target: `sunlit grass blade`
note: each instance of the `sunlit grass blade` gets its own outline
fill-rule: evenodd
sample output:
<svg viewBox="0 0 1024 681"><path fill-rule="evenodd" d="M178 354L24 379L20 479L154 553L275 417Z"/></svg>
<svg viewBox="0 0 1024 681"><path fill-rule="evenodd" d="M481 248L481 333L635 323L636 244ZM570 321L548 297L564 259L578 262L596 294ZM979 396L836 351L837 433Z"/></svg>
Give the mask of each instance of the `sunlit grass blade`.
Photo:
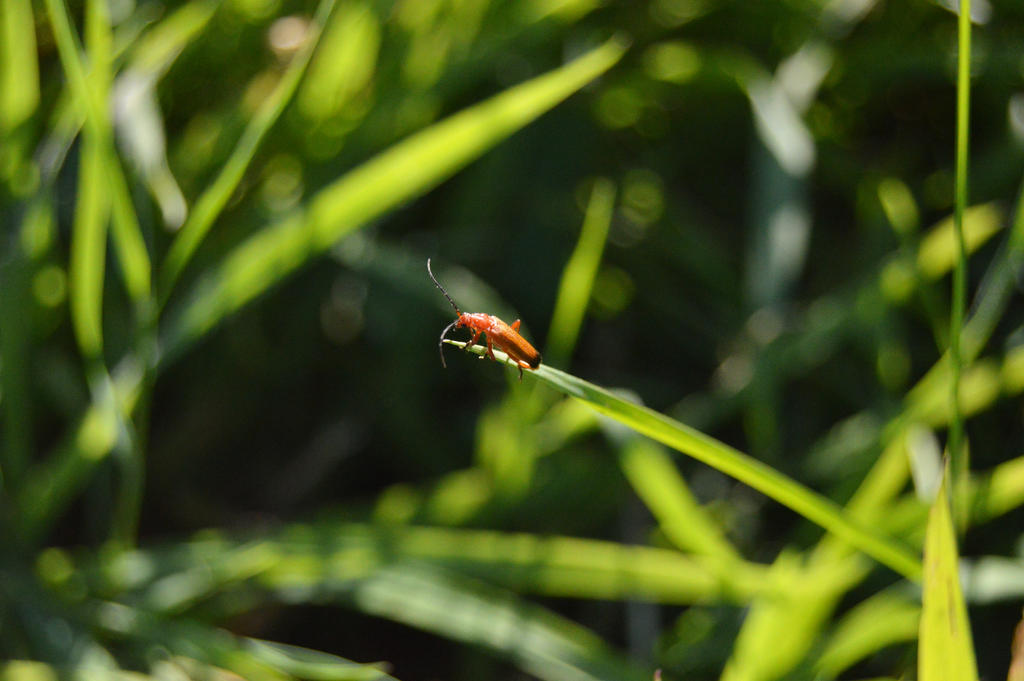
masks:
<svg viewBox="0 0 1024 681"><path fill-rule="evenodd" d="M973 523L982 523L1024 505L1024 457L1017 457L999 465L986 475L976 480L972 486L970 509Z"/></svg>
<svg viewBox="0 0 1024 681"><path fill-rule="evenodd" d="M63 678L74 678L89 677L78 670L77 676L74 670L55 666L47 663L33 660L11 660L0 663L0 679L7 681L51 681ZM113 681L158 681L162 677L148 675L135 671L128 671L111 668L102 668L101 672L94 667L90 669L91 674Z"/></svg>
<svg viewBox="0 0 1024 681"><path fill-rule="evenodd" d="M830 636L815 665L816 670L826 678L835 678L850 667L887 646L916 639L920 617L920 605L897 593L883 592L860 603L843 616Z"/></svg>
<svg viewBox="0 0 1024 681"><path fill-rule="evenodd" d="M922 681L936 681L948 679L971 681L978 678L970 626L959 578L957 546L948 493L949 479L948 470L929 514L924 551L924 571L918 657L918 678Z"/></svg>
<svg viewBox="0 0 1024 681"><path fill-rule="evenodd" d="M69 296L72 325L82 354L92 361L101 357L103 344L102 309L105 266L107 225L109 217L109 202L101 182L103 158L94 136L89 133L83 141L70 253L69 276Z"/></svg>
<svg viewBox="0 0 1024 681"><path fill-rule="evenodd" d="M220 0L193 0L175 9L131 44L128 67L155 79L159 78L175 60L185 47L189 45L207 26L215 11L220 4Z"/></svg>
<svg viewBox="0 0 1024 681"><path fill-rule="evenodd" d="M515 87L448 118L400 142L316 194L306 211L268 226L228 254L221 264L201 281L194 299L187 305L177 324L169 331L165 346L171 355L206 331L349 233L414 197L419 196L607 70L619 59L625 48L619 40L612 40L568 64Z"/></svg>
<svg viewBox="0 0 1024 681"><path fill-rule="evenodd" d="M35 113L39 100L39 73L36 52L35 29L31 0L5 0L0 6L0 139L21 126ZM0 151L0 159L11 150Z"/></svg>
<svg viewBox="0 0 1024 681"><path fill-rule="evenodd" d="M936 279L956 269L959 259L978 250L1004 227L1004 215L994 203L984 203L964 209L962 216L943 220L934 226L921 241L916 258L917 267L926 279Z"/></svg>
<svg viewBox="0 0 1024 681"><path fill-rule="evenodd" d="M958 21L958 50L954 206L954 229L956 237L956 256L953 276L950 317L949 354L951 371L950 396L951 418L948 441L950 482L952 493L953 517L960 528L965 528L968 514L961 501L966 488L969 471L969 450L966 446L960 396L960 376L963 359L961 353L961 337L966 309L967 285L967 245L965 237L964 221L968 203L968 160L971 46L971 0L960 0Z"/></svg>
<svg viewBox="0 0 1024 681"><path fill-rule="evenodd" d="M85 116L85 126L94 137L102 159L102 170L100 177L105 181L111 207L113 233L118 256L128 293L134 301L141 304L148 298L150 289L150 261L132 203L126 178L115 153L109 112L102 90L91 80L100 76L87 73L81 59L78 42L63 0L45 0L61 63L68 78L68 84ZM103 33L103 27L93 28L96 33ZM102 24L102 17L90 20Z"/></svg>
<svg viewBox="0 0 1024 681"><path fill-rule="evenodd" d="M301 679L315 679L319 681L386 681L393 678L375 666L361 664L324 652L269 641L247 638L242 640L244 650L260 661L284 672Z"/></svg>
<svg viewBox="0 0 1024 681"><path fill-rule="evenodd" d="M92 610L99 628L117 636L129 636L144 649L159 650L161 659L168 652L172 653L178 673L187 673L187 678L203 679L224 677L226 669L239 677L252 681L288 681L300 679L316 679L326 681L386 681L392 678L375 666L358 664L330 654L235 635L225 630L185 618L163 618L145 610L109 601L95 604Z"/></svg>
<svg viewBox="0 0 1024 681"><path fill-rule="evenodd" d="M729 563L688 556L674 550L571 537L432 527L326 523L291 526L278 535L256 541L223 539L194 542L169 549L125 553L123 565L104 565L104 588L126 596L152 611L173 614L246 581L274 591L306 593L312 589L326 592L344 590L388 564L428 564L486 580L521 593L604 600L635 599L674 604L688 604L720 600L746 604L767 587L765 567L739 560ZM131 571L144 564L161 569L142 578ZM200 572L192 569L197 561L204 567Z"/></svg>
<svg viewBox="0 0 1024 681"><path fill-rule="evenodd" d="M606 647L600 638L578 625L522 600L510 592L461 575L476 565L484 579L536 584L535 592L559 593L560 588L544 588L546 561L575 566L576 576L565 573L566 590L579 592L598 575L594 597L642 596L647 591L628 575L647 572L669 590L685 589L690 561L675 551L642 547L625 547L609 542L433 528L404 528L327 524L291 527L275 538L240 542L214 536L159 551L128 551L109 563L96 566L105 591L120 594L154 616L152 623L171 622L162 615L178 612L238 586L262 588L261 600L351 603L356 609L493 651L540 679L649 679ZM520 566L520 579L509 579L508 569ZM222 599L228 612L237 599ZM754 575L749 585L760 585L764 578ZM133 620L120 616L112 621Z"/></svg>
<svg viewBox="0 0 1024 681"><path fill-rule="evenodd" d="M623 471L637 493L654 515L666 537L682 550L729 560L739 559L739 554L694 497L669 455L657 445L643 438L634 438L621 449L620 460Z"/></svg>
<svg viewBox="0 0 1024 681"><path fill-rule="evenodd" d="M113 380L112 393L108 399L98 399L92 402L72 432L51 452L46 460L30 468L15 496L23 515L21 526L25 538L31 541L43 535L63 510L75 501L77 494L90 478L97 465L111 454L118 442L119 430L123 425L122 415L131 413L138 401L142 385L142 374L134 364L118 373Z"/></svg>
<svg viewBox="0 0 1024 681"><path fill-rule="evenodd" d="M579 399L599 412L657 441L705 463L761 492L843 539L860 550L909 579L920 579L921 564L905 546L852 519L834 502L810 490L761 462L729 446L655 411L628 401L600 387L543 364L540 368L527 373L562 393ZM499 361L505 361L507 356L494 350ZM483 354L478 345L470 350L476 354ZM457 347L465 347L461 342L445 341Z"/></svg>
<svg viewBox="0 0 1024 681"><path fill-rule="evenodd" d="M235 148L217 176L200 197L171 246L161 272L159 291L162 300L166 299L182 271L237 187L261 143L293 96L317 45L322 31L334 7L335 0L321 0L303 46L294 56L274 91L263 100L244 131Z"/></svg>
<svg viewBox="0 0 1024 681"><path fill-rule="evenodd" d="M775 590L755 600L748 610L731 655L721 677L721 681L773 681L784 677L802 661L817 638L823 622L845 592L862 577L861 571L853 560L807 569L795 553L783 552L772 566L770 580Z"/></svg>
<svg viewBox="0 0 1024 681"><path fill-rule="evenodd" d="M596 635L574 623L540 607L518 600L508 593L434 570L410 566L395 566L378 571L373 577L359 583L351 593L355 606L366 612L456 640L480 646L507 657L522 670L545 681L560 681L570 678L580 681L648 680L651 674L635 668L616 656Z"/></svg>
<svg viewBox="0 0 1024 681"><path fill-rule="evenodd" d="M599 178L594 182L583 225L575 248L564 268L557 296L544 355L550 363L561 366L567 362L575 346L588 304L613 215L615 196L615 186L607 178Z"/></svg>

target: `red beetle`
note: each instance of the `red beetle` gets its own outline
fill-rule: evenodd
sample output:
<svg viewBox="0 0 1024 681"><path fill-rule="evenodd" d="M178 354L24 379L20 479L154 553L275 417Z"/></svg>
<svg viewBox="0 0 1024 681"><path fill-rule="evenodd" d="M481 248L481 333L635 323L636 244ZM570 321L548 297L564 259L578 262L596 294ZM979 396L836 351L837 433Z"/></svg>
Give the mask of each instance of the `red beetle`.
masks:
<svg viewBox="0 0 1024 681"><path fill-rule="evenodd" d="M510 326L496 316L483 313L462 313L444 288L433 275L428 257L427 264L428 273L435 284L451 304L458 318L444 329L439 340L439 348L442 364L446 368L443 352L443 342L446 334L453 328L464 326L472 330L473 334L465 349L474 346L480 335L485 334L487 354L491 359L497 361L493 353L493 346L497 347L508 355L517 365L521 381L523 369L537 369L541 362L541 354L517 332L521 323L518 318Z"/></svg>

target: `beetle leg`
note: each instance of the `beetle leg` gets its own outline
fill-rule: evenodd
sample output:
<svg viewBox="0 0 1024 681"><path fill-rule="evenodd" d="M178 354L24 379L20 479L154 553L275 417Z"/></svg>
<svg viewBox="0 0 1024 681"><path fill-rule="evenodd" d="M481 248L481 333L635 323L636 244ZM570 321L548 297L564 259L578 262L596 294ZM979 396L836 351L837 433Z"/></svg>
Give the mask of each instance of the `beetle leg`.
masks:
<svg viewBox="0 0 1024 681"><path fill-rule="evenodd" d="M520 319L516 319L511 325L511 329L515 331L518 331L521 321Z"/></svg>
<svg viewBox="0 0 1024 681"><path fill-rule="evenodd" d="M471 338L468 343L464 346L463 350L467 351L475 345L477 340L480 335L481 331L474 331Z"/></svg>
<svg viewBox="0 0 1024 681"><path fill-rule="evenodd" d="M497 361L493 353L493 349L491 341L489 337L486 337L487 354L492 361Z"/></svg>

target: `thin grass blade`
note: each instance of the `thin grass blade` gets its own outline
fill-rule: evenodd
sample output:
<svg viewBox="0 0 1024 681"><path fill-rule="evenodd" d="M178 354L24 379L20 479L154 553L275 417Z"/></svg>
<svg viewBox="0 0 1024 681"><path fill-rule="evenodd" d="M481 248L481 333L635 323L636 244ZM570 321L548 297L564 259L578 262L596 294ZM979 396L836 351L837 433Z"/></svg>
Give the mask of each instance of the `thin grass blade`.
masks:
<svg viewBox="0 0 1024 681"><path fill-rule="evenodd" d="M64 0L45 0L60 59L68 80L69 86L85 116L85 126L94 136L102 158L102 178L106 180L113 220L113 232L127 291L134 301L141 304L148 298L150 289L150 261L131 200L127 182L113 146L112 128L108 108L101 89L93 81L92 73L88 76L80 55L79 45ZM103 34L102 28L93 28L94 32ZM93 23L102 23L102 17L98 17Z"/></svg>
<svg viewBox="0 0 1024 681"><path fill-rule="evenodd" d="M334 7L335 0L322 0L318 8L303 46L293 58L274 91L263 101L243 133L235 148L214 181L203 193L172 244L160 274L160 290L162 299L166 299L178 278L212 225L232 196L261 143L293 96L299 83L305 72L323 29Z"/></svg>
<svg viewBox="0 0 1024 681"><path fill-rule="evenodd" d="M544 355L554 365L564 365L571 355L576 343L591 294L612 219L615 199L615 188L611 181L600 177L594 184L577 244L564 269L559 287Z"/></svg>
<svg viewBox="0 0 1024 681"><path fill-rule="evenodd" d="M921 564L914 554L895 540L857 522L832 501L814 492L763 463L725 444L653 410L628 401L600 387L543 364L538 369L527 373L560 392L578 399L597 411L651 438L698 460L752 487L848 542L859 550L911 580L920 579ZM499 362L505 362L508 356L495 350L495 355ZM475 346L469 351L482 356L484 350ZM449 344L462 348L466 344L446 339Z"/></svg>

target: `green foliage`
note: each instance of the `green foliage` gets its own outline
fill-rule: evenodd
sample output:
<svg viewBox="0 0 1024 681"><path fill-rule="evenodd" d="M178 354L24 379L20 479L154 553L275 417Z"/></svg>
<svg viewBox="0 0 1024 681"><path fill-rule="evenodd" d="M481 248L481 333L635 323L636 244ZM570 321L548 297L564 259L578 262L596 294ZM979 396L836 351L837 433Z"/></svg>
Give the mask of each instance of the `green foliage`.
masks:
<svg viewBox="0 0 1024 681"><path fill-rule="evenodd" d="M959 577L958 554L947 486L948 471L943 479L929 515L924 548L925 571L923 586L919 644L919 677L923 680L953 678L969 680L978 678L968 619Z"/></svg>
<svg viewBox="0 0 1024 681"><path fill-rule="evenodd" d="M1024 261L1024 203L1012 204L1021 182L1020 14L1007 5L975 6L975 26L928 3L765 3L430 0L199 0L128 2L0 1L0 225L0 679L243 679L540 678L546 680L720 678L755 681L868 677L983 678L1020 677L1021 643L1009 644L1024 589L1019 518L1024 502L1020 277ZM545 362L525 375L446 346L449 372L441 372L433 342L452 314L423 271L427 258L461 308L516 319Z"/></svg>

